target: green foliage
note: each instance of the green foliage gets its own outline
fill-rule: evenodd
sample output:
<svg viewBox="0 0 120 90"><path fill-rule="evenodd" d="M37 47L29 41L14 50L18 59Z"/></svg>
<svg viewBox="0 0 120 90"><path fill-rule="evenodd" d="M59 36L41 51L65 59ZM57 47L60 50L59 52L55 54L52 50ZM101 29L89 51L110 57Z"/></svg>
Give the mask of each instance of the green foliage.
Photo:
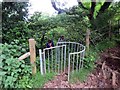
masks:
<svg viewBox="0 0 120 90"><path fill-rule="evenodd" d="M28 49L28 39L31 38L32 34L32 31L31 30L27 28L27 23L22 21L20 23L19 21L15 28L9 30L8 32L4 33L4 30L3 33L3 43L5 39L5 42L9 42L7 43L12 44L13 43L14 45L14 43L23 47L24 49L25 47L27 51ZM6 41L7 40L9 41Z"/></svg>
<svg viewBox="0 0 120 90"><path fill-rule="evenodd" d="M32 88L32 77L27 76L23 76L22 79L19 80L17 84L17 88Z"/></svg>
<svg viewBox="0 0 120 90"><path fill-rule="evenodd" d="M23 61L18 61L18 57L27 52L29 47L28 44L28 39L32 37L33 39L34 37L37 43L36 45L36 49L37 51L39 47L40 48L42 49L46 47L46 42L47 44L48 39L52 39L56 46L58 39L61 35L64 35L66 40L69 41L81 42L82 40L85 44L85 34L87 29L90 28L93 30L97 29L99 32L99 34L102 34L110 29L107 27L100 29L103 27L110 24L109 22L111 19L111 25L113 28L111 32L117 31L119 27L116 23L116 20L119 20L119 14L120 10L119 8L120 4L119 3L111 5L111 7L103 13L101 13L98 17L97 15L100 8L103 3L97 3L97 5L95 9L94 18L95 18L93 21L89 22L89 20L87 16L89 14L89 10L83 10L83 9L79 7L75 7L70 10L71 11L66 13L68 14L62 14L55 16L51 17L45 16L40 13L36 12L27 22L26 19L27 19L28 3L26 2L3 2L2 5L2 31L3 29L2 34L3 43L5 44L0 44L0 60L1 58L0 67L0 79L2 79L0 83L0 88L30 88L38 88L43 86L45 82L52 79L52 77L56 74L52 73L46 73L48 74L42 76L39 72L35 76L31 77L31 69L29 65L28 65ZM117 37L117 39L113 39L112 41L106 40L100 43L96 42L97 43L96 47L92 47L92 48L89 53L88 56L85 57L84 62L84 68L80 71L73 74L71 74L71 81L73 82L77 80L84 81L86 78L89 72L93 69L95 60L98 56L98 53L109 47L115 46L114 45L114 40L118 43L119 43L119 37ZM40 65L39 58L38 56L36 61L38 69ZM84 3L84 5L88 8L90 8L91 3ZM92 36L90 37L95 38L98 34L98 33L95 33L90 35ZM102 37L103 39L108 38L107 34L106 36ZM38 50L37 52L37 57L38 55ZM116 33L114 36L116 37Z"/></svg>
<svg viewBox="0 0 120 90"><path fill-rule="evenodd" d="M109 48L113 48L111 47L115 46L115 41L113 40L110 41L109 39L105 39L104 41L97 43L97 45L95 47L93 46L90 47L90 50L87 54L87 56L85 56L84 61L84 67L87 69L92 68L94 65L95 60L98 60L96 59L100 57L98 56L100 52L104 52L102 51Z"/></svg>
<svg viewBox="0 0 120 90"><path fill-rule="evenodd" d="M97 12L99 11L100 7L102 4L103 3L99 2L96 7L95 10L95 16L96 16L94 20L91 21L92 27L92 29L98 29L98 30L102 32L100 33L104 33L104 32L109 30L109 27L108 27L110 23L108 22L111 21L113 23L117 22L118 19L119 21L120 18L118 14L119 12L120 14L120 2L114 3L112 3L110 7L103 13L100 13L98 16ZM105 27L104 29L100 29L104 27ZM115 24L111 24L113 25Z"/></svg>
<svg viewBox="0 0 120 90"><path fill-rule="evenodd" d="M0 44L0 51L1 49L0 56L1 60L0 65L1 70L0 73L1 82L0 84L1 88L38 88L43 86L46 81L47 83L47 81L52 79L52 77L56 74L52 73L47 73L46 75L42 75L39 73L38 73L34 76L32 78L31 67L31 66L24 63L26 62L22 61L18 61L18 58L21 54L26 52L26 50L25 49L20 47L14 44L16 43L12 42L12 44L6 44L8 43L2 44ZM37 67L40 67L38 66L39 64L39 60L37 57ZM23 52L20 52L21 51Z"/></svg>
<svg viewBox="0 0 120 90"><path fill-rule="evenodd" d="M105 39L105 40L101 42L96 45L97 52L101 52L106 49L111 48L116 45L114 40L109 41L111 40L108 39Z"/></svg>
<svg viewBox="0 0 120 90"><path fill-rule="evenodd" d="M80 81L81 82L85 81L86 80L88 75L92 70L94 68L85 69L87 68L83 68L79 71L74 71L74 73L70 73L70 83L75 83Z"/></svg>
<svg viewBox="0 0 120 90"><path fill-rule="evenodd" d="M84 58L84 65L83 63L84 67L84 68L88 69L93 67L94 65L94 63L96 59L95 55L97 55L92 52L91 53L91 54L90 54Z"/></svg>
<svg viewBox="0 0 120 90"><path fill-rule="evenodd" d="M14 40L15 36L18 40L18 38L24 39L27 39L25 38L26 36L26 32L28 32L28 29L27 31L23 22L21 24L21 21L25 21L27 18L28 13L28 9L27 7L29 6L27 2L2 2L2 40L4 44L5 42L9 43ZM24 35L24 38L23 37Z"/></svg>
<svg viewBox="0 0 120 90"><path fill-rule="evenodd" d="M32 82L33 86L31 87L36 88L42 88L44 84L48 81L52 80L54 75L56 74L54 73L47 73L44 75L40 75L42 74L38 73L32 78Z"/></svg>
<svg viewBox="0 0 120 90"><path fill-rule="evenodd" d="M1 65L2 71L0 71L1 75L0 76L2 77L2 81L1 85L2 89L3 87L6 88L13 88L18 87L17 84L19 80L23 78L23 76L30 76L31 74L31 69L29 65L26 65L24 61L18 61L18 58L16 57L20 56L20 54L26 50L22 49L22 52L20 52L20 47L16 45L9 45L5 43L6 44L0 44L0 50L3 52L0 52L1 53L0 56L2 62L0 62L0 66L1 64L2 66Z"/></svg>
<svg viewBox="0 0 120 90"><path fill-rule="evenodd" d="M74 71L74 73L71 72L70 77L70 82L74 83L80 81L81 82L85 81L90 72L95 68L95 64L94 63L99 57L99 53L106 49L110 48L114 46L115 46L115 41L113 40L109 41L109 39L107 39L101 42L96 45L96 48L92 46L90 49L90 52L86 54L88 55L86 57L85 55L83 67L80 71Z"/></svg>
<svg viewBox="0 0 120 90"><path fill-rule="evenodd" d="M18 84L18 88L42 88L44 84L48 81L52 80L54 75L56 74L54 73L46 73L45 75L41 75L39 71L35 74L37 75L35 75L31 78L27 76L22 76L24 77L20 80L19 80Z"/></svg>

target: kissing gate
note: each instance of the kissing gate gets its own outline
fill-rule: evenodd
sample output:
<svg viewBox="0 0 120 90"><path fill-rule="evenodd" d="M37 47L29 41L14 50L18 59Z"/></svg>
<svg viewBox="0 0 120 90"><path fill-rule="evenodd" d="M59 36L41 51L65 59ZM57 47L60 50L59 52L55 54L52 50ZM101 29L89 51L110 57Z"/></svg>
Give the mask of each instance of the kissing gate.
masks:
<svg viewBox="0 0 120 90"><path fill-rule="evenodd" d="M79 71L83 66L83 62L85 51L85 46L82 45L82 44L74 42L58 42L56 46L55 47L47 48L43 49L43 53L41 49L39 49L40 63L40 70L42 75L48 73L50 73L55 72L59 74L60 73L67 71L68 73L68 80L69 82L70 75L70 71L73 72L76 70L77 71Z"/></svg>

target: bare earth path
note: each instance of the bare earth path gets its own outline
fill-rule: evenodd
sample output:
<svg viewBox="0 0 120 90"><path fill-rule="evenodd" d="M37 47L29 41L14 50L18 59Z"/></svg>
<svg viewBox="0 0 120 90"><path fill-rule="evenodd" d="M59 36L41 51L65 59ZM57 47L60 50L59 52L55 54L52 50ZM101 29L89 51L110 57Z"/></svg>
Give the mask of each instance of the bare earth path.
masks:
<svg viewBox="0 0 120 90"><path fill-rule="evenodd" d="M82 83L80 82L73 84L69 83L67 80L67 74L66 76L63 72L62 74L58 75L53 78L55 79L48 82L44 85L44 88L99 88L97 87L102 88L106 87L104 86L109 87L107 84L107 82L106 84L101 74L99 72L99 75L95 76L94 74L90 74L85 82ZM99 80L100 79L102 80Z"/></svg>
<svg viewBox="0 0 120 90"><path fill-rule="evenodd" d="M115 56L120 57L120 46L117 47L113 47L115 48L108 49L102 53L100 55L100 62L98 59L98 62L96 63L96 67L94 71L89 74L86 81L82 83L80 82L78 82L74 84L68 82L67 79L67 75L65 73L61 73L61 74L54 77L54 79L48 82L44 85L44 88L111 88L113 87L112 84L112 80L111 78L107 79L104 79L101 67L102 66L97 64L98 63L101 62L106 61L106 63L111 69L112 67L114 71L115 68L119 73L120 67L120 61L118 62L114 62L118 60L116 59L112 59L109 57L107 56L111 53ZM120 87L120 81L117 84L115 87ZM114 68L110 65L113 65L114 63Z"/></svg>

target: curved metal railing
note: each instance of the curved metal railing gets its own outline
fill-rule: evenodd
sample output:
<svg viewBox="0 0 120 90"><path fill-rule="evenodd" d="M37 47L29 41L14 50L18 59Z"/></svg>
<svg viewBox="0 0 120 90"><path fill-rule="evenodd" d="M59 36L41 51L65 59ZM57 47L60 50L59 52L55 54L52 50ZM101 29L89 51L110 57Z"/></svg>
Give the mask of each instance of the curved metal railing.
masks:
<svg viewBox="0 0 120 90"><path fill-rule="evenodd" d="M80 70L83 66L83 61L85 53L85 46L79 43L73 42L58 42L57 45L66 45L67 50L66 48L67 52L66 59L69 61L67 63L68 67L67 65L68 69L68 82L70 78L70 72L71 70L74 74L74 71L80 71Z"/></svg>
<svg viewBox="0 0 120 90"><path fill-rule="evenodd" d="M85 46L82 45L82 44L74 42L57 42L57 46L49 48L47 48L43 49L43 53L41 49L39 49L40 59L40 66L41 74L46 74L44 73L50 72L48 73L53 72L60 73L64 71L64 73L67 69L68 73L68 80L69 82L70 75L70 71L74 72L75 70L78 71L83 67L83 62L85 51Z"/></svg>

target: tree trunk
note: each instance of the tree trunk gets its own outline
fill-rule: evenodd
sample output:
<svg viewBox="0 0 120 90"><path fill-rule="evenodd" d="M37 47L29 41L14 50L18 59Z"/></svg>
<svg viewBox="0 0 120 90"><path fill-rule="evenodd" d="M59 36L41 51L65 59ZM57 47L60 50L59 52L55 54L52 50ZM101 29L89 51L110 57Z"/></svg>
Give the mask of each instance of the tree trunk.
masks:
<svg viewBox="0 0 120 90"><path fill-rule="evenodd" d="M90 40L89 41L90 37L89 38L90 34L90 30L88 29L86 33L86 52L88 53L89 52L89 48Z"/></svg>

